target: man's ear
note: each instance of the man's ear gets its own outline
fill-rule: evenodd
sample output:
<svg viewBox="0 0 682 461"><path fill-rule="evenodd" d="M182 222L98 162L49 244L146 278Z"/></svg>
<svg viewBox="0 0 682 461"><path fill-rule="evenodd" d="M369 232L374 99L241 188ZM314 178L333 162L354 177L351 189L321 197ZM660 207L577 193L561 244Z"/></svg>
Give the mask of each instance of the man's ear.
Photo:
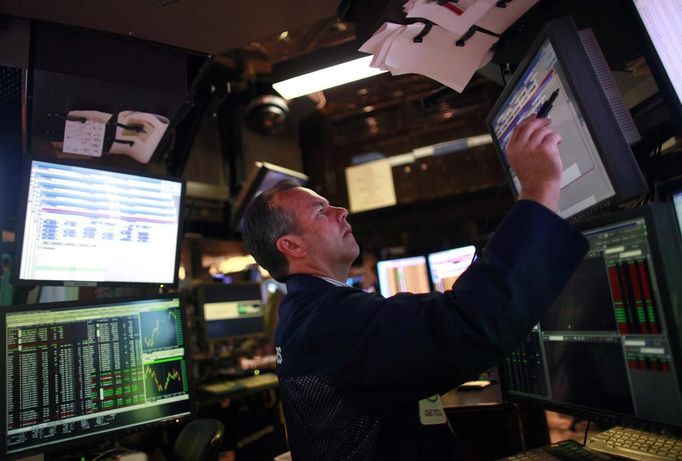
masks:
<svg viewBox="0 0 682 461"><path fill-rule="evenodd" d="M288 234L279 238L276 243L278 250L286 256L293 258L301 258L307 255L307 251L301 238L295 235Z"/></svg>

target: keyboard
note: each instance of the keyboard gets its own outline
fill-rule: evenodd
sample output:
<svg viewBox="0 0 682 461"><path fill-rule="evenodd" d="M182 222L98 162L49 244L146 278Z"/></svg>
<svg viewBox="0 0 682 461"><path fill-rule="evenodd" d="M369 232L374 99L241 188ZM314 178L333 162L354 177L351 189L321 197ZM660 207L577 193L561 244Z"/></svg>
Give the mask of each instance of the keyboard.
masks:
<svg viewBox="0 0 682 461"><path fill-rule="evenodd" d="M588 441L588 448L610 455L635 460L653 461L674 460L682 460L682 439L669 436L665 436L643 431L618 426L592 436Z"/></svg>
<svg viewBox="0 0 682 461"><path fill-rule="evenodd" d="M604 461L612 458L592 451L591 451L577 441L571 440L567 440L546 446L534 449L505 458L504 461L571 461L575 460L586 461Z"/></svg>
<svg viewBox="0 0 682 461"><path fill-rule="evenodd" d="M203 384L197 386L197 389L207 394L219 396L234 394L244 391L253 391L275 387L279 384L276 374L272 373L265 373L259 375L246 377L237 379Z"/></svg>

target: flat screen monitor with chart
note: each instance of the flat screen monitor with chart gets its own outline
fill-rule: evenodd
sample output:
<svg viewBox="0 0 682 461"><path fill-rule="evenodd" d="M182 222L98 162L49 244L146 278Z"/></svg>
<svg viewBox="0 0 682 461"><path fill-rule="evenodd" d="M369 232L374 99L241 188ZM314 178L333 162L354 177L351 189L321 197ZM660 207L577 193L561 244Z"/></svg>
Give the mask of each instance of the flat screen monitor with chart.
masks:
<svg viewBox="0 0 682 461"><path fill-rule="evenodd" d="M26 173L23 208L23 215L20 221L18 269L14 271L18 283L54 285L121 284L171 284L176 282L183 183L176 179L90 167L52 160L46 161L33 159L29 163Z"/></svg>
<svg viewBox="0 0 682 461"><path fill-rule="evenodd" d="M527 117L538 112L543 103L557 93L549 115L552 121L551 125L563 137L559 149L563 165L559 214L565 218L581 218L599 209L617 205L640 196L646 191L646 185L628 143L637 139L637 132L617 90L604 87L611 76L590 30L578 32L570 17L548 23L512 77L487 117L487 123L515 193L520 193L520 182L507 160L506 151L514 128Z"/></svg>
<svg viewBox="0 0 682 461"><path fill-rule="evenodd" d="M427 255L430 275L434 290L441 292L451 289L459 277L469 266L473 261L477 250L474 245L467 246L445 250Z"/></svg>
<svg viewBox="0 0 682 461"><path fill-rule="evenodd" d="M669 203L664 203L618 212L588 223L584 234L590 243L590 251L565 288L521 346L504 360L501 370L501 381L509 399L541 403L554 410L611 424L629 424L682 430L682 359L680 346L681 290L682 270L679 263L682 258L675 220Z"/></svg>
<svg viewBox="0 0 682 461"><path fill-rule="evenodd" d="M159 295L143 298L70 303L49 303L20 307L11 307L0 310L1 366L7 377L0 382L2 416L0 423L4 442L0 449L0 458L26 456L32 453L60 451L71 445L87 445L97 439L110 438L132 429L183 419L191 415L188 351L181 302L176 295Z"/></svg>
<svg viewBox="0 0 682 461"><path fill-rule="evenodd" d="M430 290L427 268L426 257L422 256L409 257L379 261L377 264L378 281L381 294L385 297L389 297L399 293L428 293Z"/></svg>
<svg viewBox="0 0 682 461"><path fill-rule="evenodd" d="M679 45L682 41L682 30L679 26L682 21L682 10L678 0L631 0L637 21L644 33L643 38L648 49L646 60L648 65L656 79L657 84L662 91L664 99L672 111L678 131L682 133L682 49Z"/></svg>

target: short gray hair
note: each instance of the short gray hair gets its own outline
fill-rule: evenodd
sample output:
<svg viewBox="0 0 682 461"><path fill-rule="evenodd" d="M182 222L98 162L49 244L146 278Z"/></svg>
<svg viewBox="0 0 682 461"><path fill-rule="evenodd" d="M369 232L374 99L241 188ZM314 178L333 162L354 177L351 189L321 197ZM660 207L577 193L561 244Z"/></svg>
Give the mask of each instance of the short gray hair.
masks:
<svg viewBox="0 0 682 461"><path fill-rule="evenodd" d="M282 180L253 199L244 212L242 234L246 249L252 254L258 264L265 268L278 282L283 282L288 274L288 262L286 258L277 248L277 241L281 236L296 232L297 226L295 218L292 214L274 204L273 199L277 193L301 186L297 182L290 180Z"/></svg>

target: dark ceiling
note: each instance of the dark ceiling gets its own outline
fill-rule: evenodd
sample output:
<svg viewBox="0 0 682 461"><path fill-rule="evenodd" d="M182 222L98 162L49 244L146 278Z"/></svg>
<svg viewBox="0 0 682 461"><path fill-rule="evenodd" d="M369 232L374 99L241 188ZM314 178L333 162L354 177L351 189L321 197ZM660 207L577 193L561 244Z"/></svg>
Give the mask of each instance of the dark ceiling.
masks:
<svg viewBox="0 0 682 461"><path fill-rule="evenodd" d="M339 0L264 0L257 2L250 2L231 0L99 0L95 1L63 0L52 2L36 0L0 0L0 14L45 21L116 33L195 51L216 54L301 26L311 26L321 20L334 17Z"/></svg>

